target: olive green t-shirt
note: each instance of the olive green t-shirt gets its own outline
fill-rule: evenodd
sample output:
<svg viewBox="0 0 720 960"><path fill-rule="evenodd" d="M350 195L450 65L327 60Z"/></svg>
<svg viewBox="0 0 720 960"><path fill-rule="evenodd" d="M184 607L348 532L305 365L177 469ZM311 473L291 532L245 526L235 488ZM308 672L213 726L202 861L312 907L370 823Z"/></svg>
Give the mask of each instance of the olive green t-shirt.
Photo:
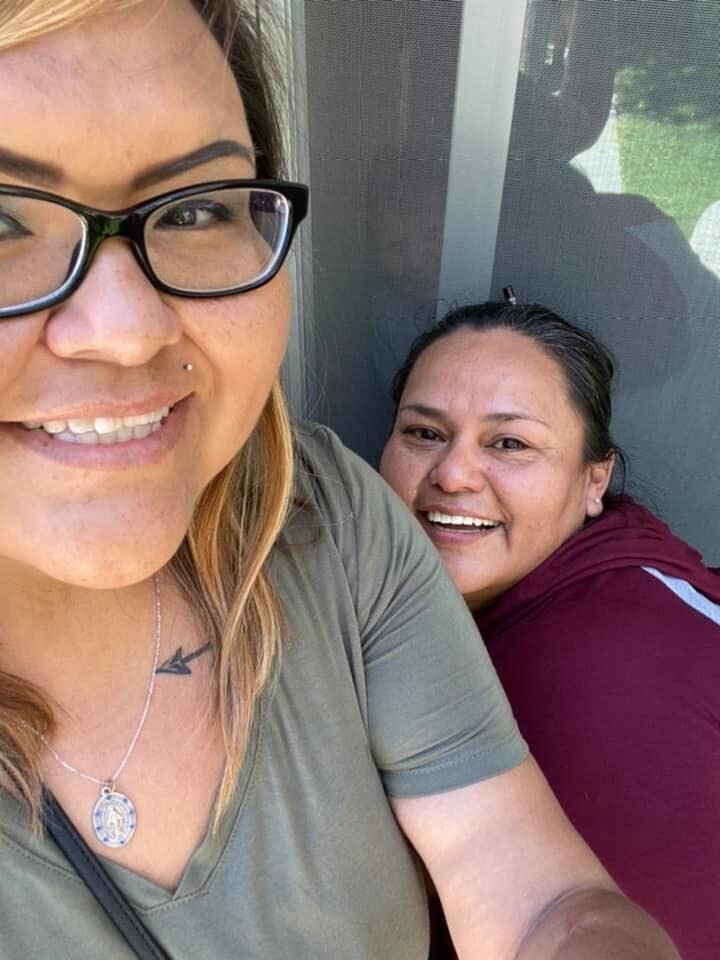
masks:
<svg viewBox="0 0 720 960"><path fill-rule="evenodd" d="M527 752L474 625L418 524L377 475L322 427L299 428L298 503L273 558L273 573L288 619L285 649L276 684L263 696L246 762L218 834L207 836L194 854L174 895L111 862L107 869L173 959L194 960L426 960L428 948L427 915L422 881L416 862L393 817L387 796L417 796L450 790L495 775L518 764ZM0 794L0 959L129 960L133 955L51 841L33 839L17 802Z"/></svg>

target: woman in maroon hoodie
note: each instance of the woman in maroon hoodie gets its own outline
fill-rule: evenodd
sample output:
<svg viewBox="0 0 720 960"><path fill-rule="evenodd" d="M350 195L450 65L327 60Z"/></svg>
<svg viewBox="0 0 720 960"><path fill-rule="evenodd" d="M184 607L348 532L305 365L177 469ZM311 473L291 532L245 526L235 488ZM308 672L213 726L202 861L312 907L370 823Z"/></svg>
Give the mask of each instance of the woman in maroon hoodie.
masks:
<svg viewBox="0 0 720 960"><path fill-rule="evenodd" d="M707 569L698 553L676 537L656 517L628 497L607 495L611 473L622 457L610 437L612 358L599 342L544 308L489 303L458 309L416 340L394 383L397 417L381 463L381 473L407 503L438 549L476 619L526 739L568 815L626 893L655 916L675 940L685 960L720 958L720 570Z"/></svg>

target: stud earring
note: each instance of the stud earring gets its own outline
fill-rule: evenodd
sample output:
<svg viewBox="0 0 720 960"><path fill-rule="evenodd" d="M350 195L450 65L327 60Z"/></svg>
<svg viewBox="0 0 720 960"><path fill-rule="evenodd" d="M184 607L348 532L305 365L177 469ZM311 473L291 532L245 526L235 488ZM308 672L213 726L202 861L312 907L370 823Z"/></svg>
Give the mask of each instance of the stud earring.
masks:
<svg viewBox="0 0 720 960"><path fill-rule="evenodd" d="M188 372L192 371L193 367L192 363L188 362L188 363L183 364L183 369Z"/></svg>
<svg viewBox="0 0 720 960"><path fill-rule="evenodd" d="M594 498L594 502L597 504L599 504L601 502L601 498Z"/></svg>

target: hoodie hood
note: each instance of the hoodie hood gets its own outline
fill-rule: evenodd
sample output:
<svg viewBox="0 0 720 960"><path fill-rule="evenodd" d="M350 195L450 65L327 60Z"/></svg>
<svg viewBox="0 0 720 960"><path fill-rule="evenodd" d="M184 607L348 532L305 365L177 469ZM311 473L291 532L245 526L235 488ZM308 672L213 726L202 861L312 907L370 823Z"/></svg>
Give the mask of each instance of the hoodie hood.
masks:
<svg viewBox="0 0 720 960"><path fill-rule="evenodd" d="M474 615L481 632L497 634L512 626L518 618L527 617L552 601L556 594L599 574L628 568L651 567L666 575L684 580L715 603L720 603L720 569L705 568L700 554L673 534L668 527L643 507L628 497L617 497L607 501L603 513L572 536L534 570L487 608L476 611Z"/></svg>

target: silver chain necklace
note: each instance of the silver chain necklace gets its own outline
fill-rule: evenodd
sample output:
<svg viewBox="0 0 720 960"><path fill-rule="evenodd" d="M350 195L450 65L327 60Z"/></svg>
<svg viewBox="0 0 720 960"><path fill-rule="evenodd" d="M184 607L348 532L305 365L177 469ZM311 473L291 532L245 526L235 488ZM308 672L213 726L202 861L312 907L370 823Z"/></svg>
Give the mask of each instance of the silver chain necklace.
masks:
<svg viewBox="0 0 720 960"><path fill-rule="evenodd" d="M128 747L117 769L109 779L99 779L80 770L62 758L42 734L38 734L52 756L65 770L101 786L100 795L92 812L92 826L97 839L106 846L113 848L124 847L132 838L135 832L137 823L136 808L127 795L116 790L116 782L124 769L138 741L146 720L154 690L156 670L158 666L162 623L159 579L156 574L154 578L155 596L155 650L148 688L142 712L136 729Z"/></svg>

